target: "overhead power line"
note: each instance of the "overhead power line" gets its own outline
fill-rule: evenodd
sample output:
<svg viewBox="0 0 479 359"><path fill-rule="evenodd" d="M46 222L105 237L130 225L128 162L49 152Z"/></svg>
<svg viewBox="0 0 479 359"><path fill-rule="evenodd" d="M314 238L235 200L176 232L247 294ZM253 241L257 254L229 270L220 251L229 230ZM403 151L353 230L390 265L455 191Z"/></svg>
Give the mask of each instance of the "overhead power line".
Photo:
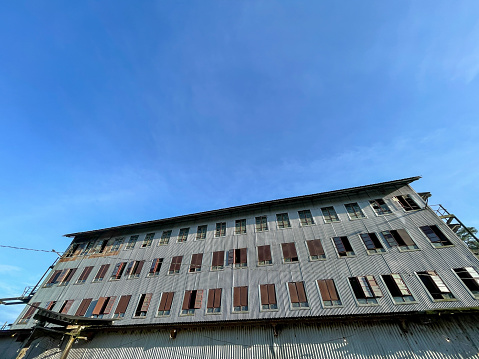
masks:
<svg viewBox="0 0 479 359"><path fill-rule="evenodd" d="M54 253L59 254L63 252L57 252L56 250L52 249L52 250L34 249L21 247L9 246L4 245L0 245L0 247L7 248L23 250L35 251L40 252Z"/></svg>

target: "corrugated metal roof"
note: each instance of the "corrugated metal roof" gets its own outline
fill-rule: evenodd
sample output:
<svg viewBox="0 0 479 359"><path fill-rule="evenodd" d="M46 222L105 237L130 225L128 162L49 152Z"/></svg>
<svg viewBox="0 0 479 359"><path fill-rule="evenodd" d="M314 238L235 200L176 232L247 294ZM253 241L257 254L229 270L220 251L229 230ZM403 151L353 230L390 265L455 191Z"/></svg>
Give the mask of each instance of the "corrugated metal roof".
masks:
<svg viewBox="0 0 479 359"><path fill-rule="evenodd" d="M299 196L267 201L215 210L208 211L156 220L118 226L95 230L65 234L64 237L71 237L89 235L99 235L106 232L145 228L156 226L172 222L191 220L195 220L199 217L207 217L227 214L232 211L251 210L262 207L283 204L287 204L300 201L331 197L342 195L359 191L371 190L379 188L401 186L408 184L421 178L420 176L416 176L407 178L356 187L313 194Z"/></svg>

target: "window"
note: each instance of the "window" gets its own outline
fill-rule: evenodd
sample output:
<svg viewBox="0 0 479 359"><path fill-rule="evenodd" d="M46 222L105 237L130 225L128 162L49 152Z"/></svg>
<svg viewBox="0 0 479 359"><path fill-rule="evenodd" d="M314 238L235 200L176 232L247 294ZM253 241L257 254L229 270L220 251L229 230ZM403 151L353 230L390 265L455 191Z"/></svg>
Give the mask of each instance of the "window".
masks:
<svg viewBox="0 0 479 359"><path fill-rule="evenodd" d="M74 301L75 300L65 300L61 307L60 308L59 313L63 314L67 314L72 305Z"/></svg>
<svg viewBox="0 0 479 359"><path fill-rule="evenodd" d="M290 242L292 243L282 243L281 246L282 246L283 258L284 263L289 263L298 262L298 257L295 246L294 242Z"/></svg>
<svg viewBox="0 0 479 359"><path fill-rule="evenodd" d="M23 316L18 322L17 324L24 324L28 322L28 321L34 314L39 307L41 303L39 302L35 302L30 305L29 305L28 309Z"/></svg>
<svg viewBox="0 0 479 359"><path fill-rule="evenodd" d="M103 253L104 252L108 242L108 240L101 240L100 242L99 240L91 252L91 254Z"/></svg>
<svg viewBox="0 0 479 359"><path fill-rule="evenodd" d="M220 270L224 269L224 251L217 251L213 253L212 264L211 270Z"/></svg>
<svg viewBox="0 0 479 359"><path fill-rule="evenodd" d="M454 300L455 298L454 296L442 280L435 271L427 271L423 272L417 272L417 274L424 285L433 299L435 301L450 300Z"/></svg>
<svg viewBox="0 0 479 359"><path fill-rule="evenodd" d="M143 266L145 261L144 260L142 261L131 261L128 265L125 272L125 276L126 276L130 279L134 278L138 278L140 276L141 272Z"/></svg>
<svg viewBox="0 0 479 359"><path fill-rule="evenodd" d="M367 249L368 254L370 254L381 253L386 251L375 233L361 233L360 236L364 243Z"/></svg>
<svg viewBox="0 0 479 359"><path fill-rule="evenodd" d="M392 198L400 204L402 208L406 211L411 211L420 209L419 205L418 205L410 195L400 195Z"/></svg>
<svg viewBox="0 0 479 359"><path fill-rule="evenodd" d="M92 301L92 298L87 298L89 299L83 299L80 305L75 314L75 316L81 316L83 317L87 311Z"/></svg>
<svg viewBox="0 0 479 359"><path fill-rule="evenodd" d="M62 270L58 270L54 271L50 278L44 286L45 287L50 287L57 283L59 277L62 272Z"/></svg>
<svg viewBox="0 0 479 359"><path fill-rule="evenodd" d="M189 232L189 228L183 228L181 229L180 229L177 242L186 242L188 237Z"/></svg>
<svg viewBox="0 0 479 359"><path fill-rule="evenodd" d="M93 246L95 242L93 241L88 242L86 245L85 245L83 250L80 254L80 255L84 255L88 254L91 249Z"/></svg>
<svg viewBox="0 0 479 359"><path fill-rule="evenodd" d="M349 280L351 286L354 294L359 305L377 305L378 303L377 298L382 297L382 293L374 277L375 276L360 276L358 277L350 277Z"/></svg>
<svg viewBox="0 0 479 359"><path fill-rule="evenodd" d="M174 292L163 292L161 298L159 307L157 312L157 316L166 316L170 315L171 307L174 295Z"/></svg>
<svg viewBox="0 0 479 359"><path fill-rule="evenodd" d="M53 310L54 305L55 307L56 301L50 301L46 303L45 309L48 310Z"/></svg>
<svg viewBox="0 0 479 359"><path fill-rule="evenodd" d="M145 238L142 243L141 248L151 247L152 243L155 233L150 233L146 234Z"/></svg>
<svg viewBox="0 0 479 359"><path fill-rule="evenodd" d="M216 223L215 237L221 237L226 235L226 222L219 222L221 223Z"/></svg>
<svg viewBox="0 0 479 359"><path fill-rule="evenodd" d="M284 213L280 214L276 214L278 228L282 229L286 228L290 228L291 226L289 219L289 217L287 213Z"/></svg>
<svg viewBox="0 0 479 359"><path fill-rule="evenodd" d="M126 266L127 262L121 262L116 264L111 275L110 280L119 280L121 277Z"/></svg>
<svg viewBox="0 0 479 359"><path fill-rule="evenodd" d="M201 271L203 253L199 253L197 254L193 254L191 260L191 262L189 270L190 273L199 272Z"/></svg>
<svg viewBox="0 0 479 359"><path fill-rule="evenodd" d="M148 276L148 277L157 276L158 276L163 262L163 258L155 258L157 259L153 259L152 264L149 271Z"/></svg>
<svg viewBox="0 0 479 359"><path fill-rule="evenodd" d="M163 231L159 242L159 245L167 245L169 242L171 236L172 230L165 230L167 231Z"/></svg>
<svg viewBox="0 0 479 359"><path fill-rule="evenodd" d="M401 250L415 250L419 249L418 247L409 235L404 229L394 230L384 231L379 233L380 237L391 247L397 247Z"/></svg>
<svg viewBox="0 0 479 359"><path fill-rule="evenodd" d="M339 222L340 220L334 208L335 207L323 207L321 209L323 216L325 224L326 223Z"/></svg>
<svg viewBox="0 0 479 359"><path fill-rule="evenodd" d="M131 295L124 295L122 296L121 296L117 306L113 315L113 318L122 318L125 316L126 310L130 301L131 297Z"/></svg>
<svg viewBox="0 0 479 359"><path fill-rule="evenodd" d="M184 315L194 315L196 309L200 309L201 307L203 295L203 290L192 290L188 291L185 291L184 301L183 302L181 314Z"/></svg>
<svg viewBox="0 0 479 359"><path fill-rule="evenodd" d="M134 316L135 317L146 317L147 312L151 301L152 295L152 293L148 293L144 294L141 294L139 298L138 304L135 311Z"/></svg>
<svg viewBox="0 0 479 359"><path fill-rule="evenodd" d="M320 279L322 280L317 280L317 284L319 289L322 301L325 308L337 307L342 305L336 288L333 279Z"/></svg>
<svg viewBox="0 0 479 359"><path fill-rule="evenodd" d="M168 274L175 274L179 273L183 256L176 256L172 258L172 259L170 267Z"/></svg>
<svg viewBox="0 0 479 359"><path fill-rule="evenodd" d="M101 266L94 279L93 282L101 282L105 276L108 269L110 265L111 264L105 264Z"/></svg>
<svg viewBox="0 0 479 359"><path fill-rule="evenodd" d="M314 240L310 240L306 241L310 256L310 260L316 260L325 259L326 257L322 244L320 239L316 239Z"/></svg>
<svg viewBox="0 0 479 359"><path fill-rule="evenodd" d="M222 290L221 288L217 288L215 289L209 289L208 293L207 308L207 313L210 314L220 313L221 311L221 298Z"/></svg>
<svg viewBox="0 0 479 359"><path fill-rule="evenodd" d="M441 231L436 225L433 225L429 226L425 226L419 227L428 238L434 247L438 248L452 245L452 244L449 240Z"/></svg>
<svg viewBox="0 0 479 359"><path fill-rule="evenodd" d="M74 274L76 273L77 269L78 268L70 268L72 269L67 269L63 270L61 274L58 279L59 285L61 286L65 286L69 284Z"/></svg>
<svg viewBox="0 0 479 359"><path fill-rule="evenodd" d="M345 236L341 236L343 237L333 237L332 239L336 249L339 257L351 257L355 256L355 254L350 243L348 238Z"/></svg>
<svg viewBox="0 0 479 359"><path fill-rule="evenodd" d="M129 239L129 240L125 248L125 250L133 249L134 248L137 241L139 237L138 235L132 235Z"/></svg>
<svg viewBox="0 0 479 359"><path fill-rule="evenodd" d="M110 313L114 303L116 299L116 297L100 297L95 306L92 313L92 317L95 318L102 318Z"/></svg>
<svg viewBox="0 0 479 359"><path fill-rule="evenodd" d="M248 287L246 286L242 286L238 287L234 287L233 290L233 312L247 312L248 310Z"/></svg>
<svg viewBox="0 0 479 359"><path fill-rule="evenodd" d="M256 228L256 232L258 232L267 231L268 229L267 216L258 216L260 217L255 217Z"/></svg>
<svg viewBox="0 0 479 359"><path fill-rule="evenodd" d="M258 246L258 265L262 266L263 265L268 265L272 264L272 260L271 251L270 245L266 245L262 246Z"/></svg>
<svg viewBox="0 0 479 359"><path fill-rule="evenodd" d="M247 265L247 248L242 248L240 249L232 249L228 251L228 254L227 265L231 264L238 268L241 267L246 267Z"/></svg>
<svg viewBox="0 0 479 359"><path fill-rule="evenodd" d="M76 283L77 284L81 284L85 283L93 268L93 266L89 266L85 267L82 273L78 279Z"/></svg>
<svg viewBox="0 0 479 359"><path fill-rule="evenodd" d="M292 308L298 309L301 308L309 308L309 303L308 303L306 295L304 286L304 282L300 281L302 282L288 282L288 286L291 304Z"/></svg>
<svg viewBox="0 0 479 359"><path fill-rule="evenodd" d="M346 209L350 219L356 219L365 218L365 216L358 204L359 203L348 203L350 204L345 204Z"/></svg>
<svg viewBox="0 0 479 359"><path fill-rule="evenodd" d="M273 284L263 284L265 285L260 285L260 289L261 309L262 311L275 310L277 309L277 304L275 290L275 285Z"/></svg>
<svg viewBox="0 0 479 359"><path fill-rule="evenodd" d="M457 268L453 269L456 274L476 299L479 299L479 274L474 268L470 267L465 267L463 268Z"/></svg>
<svg viewBox="0 0 479 359"><path fill-rule="evenodd" d="M392 297L395 303L414 303L415 299L407 287L405 283L399 274L393 274L389 275L382 275L382 278Z"/></svg>
<svg viewBox="0 0 479 359"><path fill-rule="evenodd" d="M302 226L312 225L314 224L314 220L311 214L310 210L303 210L298 212L300 218L300 222Z"/></svg>
<svg viewBox="0 0 479 359"><path fill-rule="evenodd" d="M110 252L114 252L119 250L120 247L124 240L124 237L118 237L120 238L116 238L110 249Z"/></svg>
<svg viewBox="0 0 479 359"><path fill-rule="evenodd" d="M391 214L392 212L389 208L388 206L383 199L376 199L374 200L370 200L369 202L373 209L376 215L384 215Z"/></svg>
<svg viewBox="0 0 479 359"><path fill-rule="evenodd" d="M242 219L240 220L236 220L235 223L235 234L246 234L246 219Z"/></svg>
<svg viewBox="0 0 479 359"><path fill-rule="evenodd" d="M197 231L196 240L204 240L206 237L207 229L207 225L200 225L202 226L198 226Z"/></svg>
<svg viewBox="0 0 479 359"><path fill-rule="evenodd" d="M66 252L65 252L64 256L67 257L71 257L78 253L76 253L80 247L80 244L78 243L72 243Z"/></svg>

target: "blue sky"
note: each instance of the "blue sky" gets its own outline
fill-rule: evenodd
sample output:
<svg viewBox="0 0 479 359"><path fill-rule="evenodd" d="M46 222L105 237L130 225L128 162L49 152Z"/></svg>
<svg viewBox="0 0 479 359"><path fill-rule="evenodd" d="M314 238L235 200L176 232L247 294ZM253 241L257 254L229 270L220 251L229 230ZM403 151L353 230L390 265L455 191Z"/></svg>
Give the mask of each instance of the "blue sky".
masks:
<svg viewBox="0 0 479 359"><path fill-rule="evenodd" d="M477 212L479 133L479 3L475 1L452 2L432 1L190 1L159 1L3 2L0 13L0 161L1 169L0 244L63 251L69 243L64 234L285 197L326 191L419 175L424 178L412 185L417 191L432 191L431 203L441 203L468 225L479 228ZM0 297L20 295L26 285L34 285L57 255L0 248ZM22 308L0 306L0 324L13 321Z"/></svg>

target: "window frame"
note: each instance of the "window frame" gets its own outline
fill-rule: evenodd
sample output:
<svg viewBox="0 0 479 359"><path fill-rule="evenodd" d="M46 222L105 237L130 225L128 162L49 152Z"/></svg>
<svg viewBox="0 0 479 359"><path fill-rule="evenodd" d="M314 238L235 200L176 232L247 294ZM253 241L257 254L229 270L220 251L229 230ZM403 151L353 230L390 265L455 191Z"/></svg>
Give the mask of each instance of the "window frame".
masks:
<svg viewBox="0 0 479 359"><path fill-rule="evenodd" d="M334 206L325 206L327 207L322 207L320 208L323 220L325 224L339 223L341 220ZM328 210L331 208L332 208L334 212L336 219L332 219L332 217ZM326 219L325 211L323 211L327 209L328 211L328 215L329 219Z"/></svg>
<svg viewBox="0 0 479 359"><path fill-rule="evenodd" d="M124 250L131 250L135 249L136 244L138 241L139 235L131 235L129 239L126 243Z"/></svg>
<svg viewBox="0 0 479 359"><path fill-rule="evenodd" d="M382 255L387 253L387 250L384 244L378 235L374 232L364 232L358 234L359 238L365 249L368 255ZM374 245L376 247L373 251L373 249L368 249L366 244L362 236L363 235L368 235L369 239ZM374 238L371 238L371 234L375 236L377 240L382 247L383 248L378 248L374 242Z"/></svg>
<svg viewBox="0 0 479 359"><path fill-rule="evenodd" d="M194 274L195 273L200 273L202 270L203 264L202 266L203 261L204 253L192 253L190 259L190 261L188 269L188 273ZM198 255L201 255L199 266L198 268L198 264L195 264L194 268L193 265L193 257L194 255L196 259Z"/></svg>
<svg viewBox="0 0 479 359"><path fill-rule="evenodd" d="M256 264L258 267L271 266L274 264L273 257L270 244L260 246L256 246ZM260 264L259 257L259 247L265 247L268 246L271 257L271 263L268 263ZM266 262L266 261L267 260L263 261Z"/></svg>
<svg viewBox="0 0 479 359"><path fill-rule="evenodd" d="M451 270L458 279L460 282L468 292L475 300L479 300L479 288L477 294L474 294L474 292L472 292L463 280L464 279L460 277L455 270L456 269L465 269L468 267L472 268L474 270L479 274L479 272L472 266L469 266L465 267L451 268ZM478 285L479 287L479 282Z"/></svg>
<svg viewBox="0 0 479 359"><path fill-rule="evenodd" d="M366 219L368 218L367 216L361 207L360 208L359 202L353 202L349 203L343 204L344 207L348 216L349 220L353 220L351 221L358 220ZM351 215L348 209L348 205L357 205L359 212L361 215L361 217L357 217L355 218L351 217ZM355 214L356 212L353 208L354 212Z"/></svg>
<svg viewBox="0 0 479 359"><path fill-rule="evenodd" d="M331 309L340 308L344 307L343 301L341 300L342 296L339 291L334 279L332 278L329 278L325 279L316 279L315 282L319 297L320 297L321 305L323 309ZM321 296L321 292L318 281L320 280L332 280L336 291L337 296L338 294L340 304L334 304L326 306L322 294ZM327 301L330 302L334 302L332 301Z"/></svg>
<svg viewBox="0 0 479 359"><path fill-rule="evenodd" d="M170 239L171 241L172 230L163 230L157 246L164 246L169 245Z"/></svg>
<svg viewBox="0 0 479 359"><path fill-rule="evenodd" d="M183 243L188 241L188 239L190 227L183 227L185 228L180 228L179 231L177 239L177 243Z"/></svg>
<svg viewBox="0 0 479 359"><path fill-rule="evenodd" d="M457 297L454 294L449 287L445 282L441 276L436 272L438 271L429 271L425 270L427 271L415 271L414 273L419 281L421 286L422 286L432 302L454 302L458 301ZM424 272L435 272L436 274L449 291L449 292L452 296L452 298L435 299L420 277L419 273L423 273Z"/></svg>
<svg viewBox="0 0 479 359"><path fill-rule="evenodd" d="M195 289L191 290L185 290L184 293L182 306L180 310L179 317L185 316L193 316L195 315L197 310L201 310L205 290L203 289ZM186 293L191 291L190 296L190 300L189 306L187 309L183 309L184 302L186 298ZM201 298L199 307L196 307L196 303L198 302L198 296L200 291L201 293ZM194 302L191 298L193 294L193 292L195 292L194 297ZM193 308L190 308L191 304L192 301L193 303Z"/></svg>
<svg viewBox="0 0 479 359"><path fill-rule="evenodd" d="M242 314L249 313L249 304L250 288L247 284L246 286L242 285L243 286L233 286L231 289L231 313L234 314ZM246 298L247 304L246 306L234 306L234 294L235 288L243 288L241 287L246 287L247 294ZM234 309L238 307L241 308L241 309L237 311ZM240 295L240 301L241 299L241 293ZM244 308L246 308L247 309L242 309Z"/></svg>
<svg viewBox="0 0 479 359"><path fill-rule="evenodd" d="M217 222L215 226L215 228L214 237L217 238L226 237L227 231L227 222Z"/></svg>
<svg viewBox="0 0 479 359"><path fill-rule="evenodd" d="M111 246L109 251L110 253L113 252L120 251L121 249L121 247L124 243L125 237L116 237L113 242Z"/></svg>
<svg viewBox="0 0 479 359"><path fill-rule="evenodd" d="M404 228L401 228L397 229L391 229L380 231L376 233L389 250L393 248L397 248L399 252L404 252L417 251L421 250L421 249L414 240L413 240L411 235ZM396 238L394 236L393 231L397 233L397 234L401 239L404 243L404 240L399 232L397 232L401 230L403 230L410 238L416 248L408 248L412 246L403 245L399 245ZM392 246L385 236L384 236L383 232L389 232L389 233L393 238L397 245Z"/></svg>
<svg viewBox="0 0 479 359"><path fill-rule="evenodd" d="M334 237L330 237L331 241L336 253L338 258L353 258L357 256L354 248L352 245L351 241L350 241L348 236L336 236ZM343 241L342 238L345 237L347 240L349 244L349 247L351 247L352 251L345 251L346 255L340 255L339 251L334 240L334 238L340 238L342 242Z"/></svg>
<svg viewBox="0 0 479 359"><path fill-rule="evenodd" d="M395 196L393 196L393 199L399 206L404 212L412 212L417 211L422 209L420 205L416 200L414 197L409 194L399 194ZM418 208L416 208L406 209L405 207L400 200L399 197L408 198L410 198ZM415 206L411 206L408 202L408 206L413 207ZM404 200L407 202L405 199Z"/></svg>
<svg viewBox="0 0 479 359"><path fill-rule="evenodd" d="M382 288L380 287L375 275L361 275L357 276L347 277L347 282L350 288L353 297L357 305L363 307L375 307L381 305L379 302L379 298L383 298L384 296ZM367 278L368 276L372 276L378 287L381 292L382 296L377 297L374 293L371 287L370 288L369 279L368 282L368 286L370 290L373 294L373 297L367 298L369 297L363 298L357 298L357 297L352 284L351 283L350 278L354 278L359 282L359 286L362 288L359 278L362 277ZM361 299L366 300L366 303L362 303L358 300ZM367 302L370 300L374 300L376 302L370 302L372 303Z"/></svg>
<svg viewBox="0 0 479 359"><path fill-rule="evenodd" d="M167 275L176 275L180 274L184 256L173 256L171 259L170 263L170 267L169 267ZM171 269L172 263L173 265L173 259L180 257L181 257L181 261L179 263L180 268L176 270L176 268L173 272ZM175 263L177 263L176 261Z"/></svg>
<svg viewBox="0 0 479 359"><path fill-rule="evenodd" d="M247 234L247 222L246 218L243 219L235 220L235 225L234 234L237 235L242 235ZM239 228L239 232L238 229L238 223L240 224Z"/></svg>
<svg viewBox="0 0 479 359"><path fill-rule="evenodd" d="M225 252L228 252L224 250L220 251L222 250L218 251L216 251L212 252L212 256L210 268L210 271L215 271L213 272L220 271L221 271L225 269ZM222 264L221 266L213 266L214 253L216 253L217 252L221 252L223 253L223 257ZM220 267L222 268L219 268Z"/></svg>
<svg viewBox="0 0 479 359"><path fill-rule="evenodd" d="M206 238L208 229L208 225L207 224L205 225L198 225L197 227L197 231L195 237L195 241L200 240L205 240ZM204 232L203 230L204 228Z"/></svg>
<svg viewBox="0 0 479 359"><path fill-rule="evenodd" d="M155 315L156 318L167 317L171 316L172 310L173 301L175 297L175 293L177 292L168 292L165 291L161 293L157 309ZM159 315L160 309L160 308L164 294L170 294L172 293L172 296L170 306L169 304L170 309L168 310L163 310L161 315L160 313ZM168 302L166 302L165 304L166 306ZM167 298L166 301L168 301L169 300ZM165 312L168 312L166 315Z"/></svg>
<svg viewBox="0 0 479 359"><path fill-rule="evenodd" d="M300 210L298 211L298 215L300 227L307 227L316 225L314 218L310 209L303 209L305 210ZM307 214L309 214L311 222L312 223L308 223L309 221ZM304 215L304 222L306 223L303 223L303 219L302 215Z"/></svg>
<svg viewBox="0 0 479 359"><path fill-rule="evenodd" d="M153 258L153 259L147 274L146 277L149 278L160 276L159 275L164 262L164 258L159 258L159 257L157 258ZM151 274L151 269L153 266L154 261L157 261L155 260L159 260L158 263L157 267L159 268L152 273Z"/></svg>
<svg viewBox="0 0 479 359"><path fill-rule="evenodd" d="M327 258L326 251L324 247L323 242L320 238L314 238L316 239L309 240L305 240L304 243L305 244L308 255L308 259L310 262L323 261L327 260ZM312 257L308 244L308 242L312 241L310 242L317 241L315 240L319 241L324 252L323 257L313 258Z"/></svg>
<svg viewBox="0 0 479 359"><path fill-rule="evenodd" d="M293 281L291 282L286 282L285 284L288 297L290 310L310 310L311 308L310 302L308 299L308 294L306 288L305 281ZM299 306L297 307L293 306L293 304L289 287L289 283L295 283L295 287L297 283L302 282L306 300L306 302L298 302ZM306 303L308 305L304 306L301 306L302 303Z"/></svg>
<svg viewBox="0 0 479 359"><path fill-rule="evenodd" d="M270 231L269 230L268 215L259 215L259 216L255 216L255 232L258 233ZM265 219L265 221L263 224L262 220ZM261 222L259 223L258 223L258 219ZM260 227L261 228L258 228L258 224Z"/></svg>
<svg viewBox="0 0 479 359"><path fill-rule="evenodd" d="M419 226L418 229L420 232L434 249L437 249L454 247L455 245L449 237L444 234L444 233L438 225L434 225L430 224L429 225ZM429 227L440 240L441 240L440 236L430 227L436 227L439 231L446 239L450 244L443 245L439 246L435 246L434 243L438 243L436 242L432 242L428 236L427 235L422 229L424 227ZM442 243L442 241L438 242Z"/></svg>
<svg viewBox="0 0 479 359"><path fill-rule="evenodd" d="M296 242L287 242L283 243L279 243L281 255L283 264L295 264L300 262L298 252L296 248ZM293 260L289 261L285 261L283 248L283 244L292 244L294 245L294 249L296 253L296 257L292 257L290 258L295 258L298 260L294 261Z"/></svg>
<svg viewBox="0 0 479 359"><path fill-rule="evenodd" d="M380 216L384 216L393 214L393 212L390 207L383 198L376 198L378 199L370 200L369 199L369 204L375 215L379 217ZM375 203L376 205L379 200L383 201L384 205L387 207L389 212L387 213L378 213L374 207L374 205ZM378 204L379 209L380 207L382 211L381 204Z"/></svg>
<svg viewBox="0 0 479 359"><path fill-rule="evenodd" d="M276 217L277 229L286 229L291 228L291 222L289 218L289 214L286 212L284 213L282 213L276 214ZM280 221L278 216L282 216L286 215L287 226L284 226L284 225L285 220L283 216ZM283 223L283 226L280 226L280 223Z"/></svg>
<svg viewBox="0 0 479 359"><path fill-rule="evenodd" d="M258 290L259 306L260 312L275 312L279 311L278 304L278 298L276 288L276 284L274 283L268 283L264 284L258 284ZM274 305L277 307L273 308L263 308L261 292L261 286L264 286L273 285L275 297L276 304L267 304L270 305Z"/></svg>
<svg viewBox="0 0 479 359"><path fill-rule="evenodd" d="M154 237L156 233L152 232L154 233L147 233L144 238L141 245L140 244L140 248L147 248L152 247L153 241L155 239Z"/></svg>
<svg viewBox="0 0 479 359"><path fill-rule="evenodd" d="M153 297L153 293L139 293L137 298L137 304L133 313L132 319L144 319L147 317L149 308L151 304L151 300ZM145 311L140 310L145 306L145 301L149 294L148 305ZM145 296L142 301L141 302L142 296ZM141 314L140 315L136 315L136 313L140 313ZM144 311L145 315L141 315ZM141 303L141 308L140 306Z"/></svg>
<svg viewBox="0 0 479 359"><path fill-rule="evenodd" d="M389 273L390 274L385 274L379 275L380 279L387 290L386 292L393 303L395 305L404 305L417 304L418 302L416 298L418 297L413 292L410 287L410 285L408 285L404 279L404 276L399 273ZM395 300L395 296L391 293L390 289L383 277L387 275L392 277L393 274L395 274L399 275L406 288L410 293L410 297L412 297L413 301L408 301L398 302ZM409 296L404 295L400 297L404 298Z"/></svg>
<svg viewBox="0 0 479 359"><path fill-rule="evenodd" d="M205 311L205 315L218 315L222 314L223 310L223 288L210 288L204 290L207 292L206 299ZM218 307L208 308L208 304L209 300L210 290L217 290L219 289L220 291L220 300L219 311L213 311ZM213 309L210 313L209 309Z"/></svg>

